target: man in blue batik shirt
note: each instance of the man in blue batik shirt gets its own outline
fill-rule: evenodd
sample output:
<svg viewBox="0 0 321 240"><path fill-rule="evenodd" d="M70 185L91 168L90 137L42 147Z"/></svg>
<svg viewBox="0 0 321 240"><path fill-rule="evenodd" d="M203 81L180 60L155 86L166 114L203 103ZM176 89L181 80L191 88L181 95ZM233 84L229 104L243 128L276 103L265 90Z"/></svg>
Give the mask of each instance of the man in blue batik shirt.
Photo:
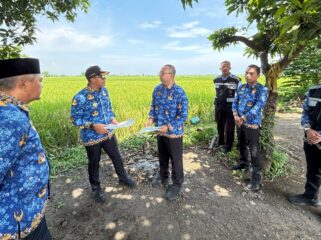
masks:
<svg viewBox="0 0 321 240"><path fill-rule="evenodd" d="M304 129L304 150L307 164L307 168L305 190L303 194L301 194L289 197L289 201L294 204L303 206L308 205L316 207L321 207L321 203L318 199L319 190L321 183L321 85L318 85L311 87L306 96L303 106L303 111L301 121L301 125Z"/></svg>
<svg viewBox="0 0 321 240"><path fill-rule="evenodd" d="M152 102L148 120L145 125L147 128L153 124L161 128L157 137L157 142L159 155L160 173L153 179L152 185L156 187L160 185L167 186L165 197L171 201L176 200L179 196L184 179L183 164L183 143L184 125L186 121L188 113L188 99L183 89L174 82L176 71L174 66L168 64L163 66L160 72L160 76L161 84L155 87L152 96ZM173 184L168 186L169 170L169 160L171 160L172 169L172 173L171 175Z"/></svg>
<svg viewBox="0 0 321 240"><path fill-rule="evenodd" d="M81 129L80 132L81 139L87 152L88 160L88 169L89 179L93 193L93 197L96 202L103 203L105 202L104 194L101 190L99 176L99 165L102 148L106 152L111 159L119 179L119 184L130 187L134 187L136 183L133 179L129 178L123 164L123 160L120 154L116 138L112 129L106 129L106 125L111 124L118 124L112 109L112 107L108 91L105 86L106 75L110 72L103 71L97 66L91 66L86 70L85 75L88 81L87 87L83 89L75 95L72 101L71 116L73 124Z"/></svg>
<svg viewBox="0 0 321 240"><path fill-rule="evenodd" d="M48 230L44 213L49 190L49 166L45 151L41 144L39 136L29 117L29 103L35 100L39 100L42 88L42 78L40 74L40 68L38 59L25 58L19 59L0 60L0 167L0 239L50 240L51 236Z"/></svg>
<svg viewBox="0 0 321 240"><path fill-rule="evenodd" d="M238 126L239 140L240 161L237 165L232 167L232 169L237 170L248 168L252 169L252 173L250 183L246 186L246 190L255 191L259 190L262 180L262 162L260 152L259 138L262 114L262 110L266 103L267 99L267 88L257 82L260 75L260 68L255 65L249 65L245 74L246 84L240 84L236 92L234 101L232 107L232 109L236 125ZM249 153L251 160L248 159L247 148L249 149Z"/></svg>

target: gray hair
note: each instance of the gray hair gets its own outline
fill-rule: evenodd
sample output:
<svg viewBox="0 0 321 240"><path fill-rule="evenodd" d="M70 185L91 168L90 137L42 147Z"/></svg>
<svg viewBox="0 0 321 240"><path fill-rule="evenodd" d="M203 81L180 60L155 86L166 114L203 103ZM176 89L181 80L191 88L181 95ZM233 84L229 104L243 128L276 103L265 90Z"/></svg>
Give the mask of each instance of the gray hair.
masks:
<svg viewBox="0 0 321 240"><path fill-rule="evenodd" d="M27 78L28 81L33 81L31 80L35 79L33 78L39 74L26 74L24 75L14 76L0 79L0 91L6 91L14 89L16 86L18 81L22 78Z"/></svg>
<svg viewBox="0 0 321 240"><path fill-rule="evenodd" d="M0 90L11 90L15 88L20 76L12 76L14 77L9 77L0 79Z"/></svg>
<svg viewBox="0 0 321 240"><path fill-rule="evenodd" d="M170 70L173 74L174 76L176 74L176 70L174 66L170 64L167 64L163 66L166 67L170 69Z"/></svg>

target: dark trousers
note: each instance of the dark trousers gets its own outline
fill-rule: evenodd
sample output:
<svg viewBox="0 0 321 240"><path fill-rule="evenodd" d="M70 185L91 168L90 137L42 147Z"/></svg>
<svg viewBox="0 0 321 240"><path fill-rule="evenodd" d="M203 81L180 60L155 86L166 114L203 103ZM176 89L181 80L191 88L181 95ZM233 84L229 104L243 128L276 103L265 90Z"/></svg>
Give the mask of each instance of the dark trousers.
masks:
<svg viewBox="0 0 321 240"><path fill-rule="evenodd" d="M101 157L101 150L103 149L111 159L116 172L120 180L127 180L127 175L126 171L124 167L123 160L121 156L119 151L116 137L112 136L111 138L104 141L91 146L86 146L87 155L88 159L88 166L89 180L93 190L100 188L99 171L99 164Z"/></svg>
<svg viewBox="0 0 321 240"><path fill-rule="evenodd" d="M52 238L48 228L47 225L45 217L43 217L43 218L35 230L30 233L26 238L23 239L27 240L52 240Z"/></svg>
<svg viewBox="0 0 321 240"><path fill-rule="evenodd" d="M251 180L252 182L261 183L262 179L262 162L260 154L260 147L259 140L260 130L258 129L254 129L248 128L242 125L238 130L239 145L240 157L240 163L243 163L249 166L249 167L252 172Z"/></svg>
<svg viewBox="0 0 321 240"><path fill-rule="evenodd" d="M321 150L319 149L314 145L309 145L309 144L305 142L304 145L304 149L306 158L307 166L307 171L306 176L307 180L305 186L305 190L304 195L308 198L314 199L318 199L318 195L321 182Z"/></svg>
<svg viewBox="0 0 321 240"><path fill-rule="evenodd" d="M172 170L172 181L174 185L181 187L183 183L184 179L183 164L183 137L177 138L170 138L162 136L157 136L157 142L159 155L160 173L161 180L168 179L169 175L169 160L171 160Z"/></svg>
<svg viewBox="0 0 321 240"><path fill-rule="evenodd" d="M235 127L235 123L233 115L232 110L215 110L215 120L217 124L218 137L218 141L219 145L226 145L226 148L228 151L232 149L234 138Z"/></svg>

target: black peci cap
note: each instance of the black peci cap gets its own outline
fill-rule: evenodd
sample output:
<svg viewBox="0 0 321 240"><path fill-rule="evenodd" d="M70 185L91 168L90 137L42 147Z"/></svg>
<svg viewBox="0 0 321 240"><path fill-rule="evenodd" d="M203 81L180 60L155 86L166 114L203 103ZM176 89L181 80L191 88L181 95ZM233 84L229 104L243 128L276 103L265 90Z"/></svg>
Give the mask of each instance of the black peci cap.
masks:
<svg viewBox="0 0 321 240"><path fill-rule="evenodd" d="M30 58L18 58L14 59L8 59L0 60L0 79L5 78L22 75L27 74L40 74L40 66L39 61L38 59Z"/></svg>
<svg viewBox="0 0 321 240"><path fill-rule="evenodd" d="M100 75L107 75L110 73L107 71L102 71L99 66L95 65L90 67L86 70L85 75L87 79L88 80L93 77Z"/></svg>

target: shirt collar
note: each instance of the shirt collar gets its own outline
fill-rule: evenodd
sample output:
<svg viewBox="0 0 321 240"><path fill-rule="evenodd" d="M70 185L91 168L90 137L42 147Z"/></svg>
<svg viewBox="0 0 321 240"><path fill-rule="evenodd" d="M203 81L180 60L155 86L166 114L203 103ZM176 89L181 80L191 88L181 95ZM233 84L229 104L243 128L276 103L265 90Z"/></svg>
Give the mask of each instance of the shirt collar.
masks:
<svg viewBox="0 0 321 240"><path fill-rule="evenodd" d="M257 87L258 82L254 83L256 84L250 86L247 82L246 85L246 86L250 88L252 88L252 89Z"/></svg>
<svg viewBox="0 0 321 240"><path fill-rule="evenodd" d="M27 104L25 104L21 101L12 96L9 95L3 92L0 92L0 101L5 103L6 104L11 103L15 105L21 109L26 112L29 112L30 110L29 105Z"/></svg>
<svg viewBox="0 0 321 240"><path fill-rule="evenodd" d="M86 89L91 93L95 92L99 92L102 90L100 89L101 90L96 90L91 87L90 87L88 84Z"/></svg>
<svg viewBox="0 0 321 240"><path fill-rule="evenodd" d="M231 75L230 73L228 76L225 76L221 75L222 80L224 80L228 79Z"/></svg>
<svg viewBox="0 0 321 240"><path fill-rule="evenodd" d="M171 88L166 87L163 83L162 85L162 88L170 90L174 88L176 85L175 81L172 86L171 87Z"/></svg>

